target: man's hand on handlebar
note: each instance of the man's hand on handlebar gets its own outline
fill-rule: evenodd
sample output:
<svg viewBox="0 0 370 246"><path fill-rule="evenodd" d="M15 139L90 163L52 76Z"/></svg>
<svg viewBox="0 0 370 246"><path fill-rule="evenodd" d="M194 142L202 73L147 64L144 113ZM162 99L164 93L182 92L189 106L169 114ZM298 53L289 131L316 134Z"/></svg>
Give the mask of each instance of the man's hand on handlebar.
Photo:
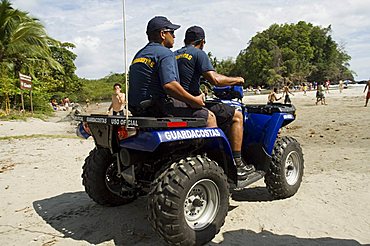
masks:
<svg viewBox="0 0 370 246"><path fill-rule="evenodd" d="M237 82L236 85L243 85L245 81L244 82L244 78L240 77L236 77Z"/></svg>

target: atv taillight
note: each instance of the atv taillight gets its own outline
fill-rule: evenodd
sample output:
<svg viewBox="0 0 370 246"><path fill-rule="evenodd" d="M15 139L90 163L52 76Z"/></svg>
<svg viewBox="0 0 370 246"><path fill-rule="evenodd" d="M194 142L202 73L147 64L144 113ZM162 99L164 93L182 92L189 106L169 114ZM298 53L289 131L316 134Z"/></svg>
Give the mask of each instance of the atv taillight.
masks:
<svg viewBox="0 0 370 246"><path fill-rule="evenodd" d="M125 139L132 136L136 134L136 128L132 127L127 127L127 128L124 126L122 126L118 128L117 133L118 139L121 140Z"/></svg>
<svg viewBox="0 0 370 246"><path fill-rule="evenodd" d="M187 122L167 122L167 127L171 128L182 127L187 127L188 123L187 125Z"/></svg>

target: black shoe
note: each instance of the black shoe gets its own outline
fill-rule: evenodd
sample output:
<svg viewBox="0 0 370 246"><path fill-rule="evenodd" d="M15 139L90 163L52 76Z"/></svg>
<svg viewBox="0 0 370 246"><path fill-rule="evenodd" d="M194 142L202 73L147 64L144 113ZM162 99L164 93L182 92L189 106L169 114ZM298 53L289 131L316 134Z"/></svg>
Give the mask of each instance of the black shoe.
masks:
<svg viewBox="0 0 370 246"><path fill-rule="evenodd" d="M238 158L234 158L237 168L238 181L239 180L245 180L248 176L250 174L254 172L255 171L255 167L253 165L249 165L245 163L243 159L240 157Z"/></svg>

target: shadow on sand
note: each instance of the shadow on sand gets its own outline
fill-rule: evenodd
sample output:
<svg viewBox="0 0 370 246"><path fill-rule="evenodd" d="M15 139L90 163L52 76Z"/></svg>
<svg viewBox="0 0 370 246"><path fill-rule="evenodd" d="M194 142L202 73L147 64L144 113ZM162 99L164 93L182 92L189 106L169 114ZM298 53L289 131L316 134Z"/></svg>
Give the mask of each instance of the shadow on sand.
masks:
<svg viewBox="0 0 370 246"><path fill-rule="evenodd" d="M270 193L268 192L266 187L252 187L254 188L249 188L238 191L233 191L231 196L233 200L237 201L256 202L261 202L272 201L274 200Z"/></svg>
<svg viewBox="0 0 370 246"><path fill-rule="evenodd" d="M98 205L91 200L86 193L82 192L76 192L66 193L53 197L33 202L33 206L38 215L42 217L45 222L61 233L67 238L86 241L92 244L97 244L109 241L113 241L115 245L163 245L161 239L153 232L147 219L146 204L147 204L146 197L141 197L129 204L117 207L106 207Z"/></svg>
<svg viewBox="0 0 370 246"><path fill-rule="evenodd" d="M65 238L71 238L75 240L82 240L92 244L99 244L105 242L111 241L116 245L164 245L164 242L153 232L147 219L146 204L146 197L141 197L129 204L118 207L104 207L96 204L88 197L86 192L78 192L66 193L53 197L33 202L33 206L38 215L47 223L55 229L63 234ZM224 241L218 243L211 242L205 245L220 245L294 245L362 245L354 240L348 240L329 238L316 238L312 239L300 238L290 235L277 235L267 231L258 233L248 230L240 229L242 230L223 232ZM246 201L270 201L271 197L261 188L253 188L238 193L234 199Z"/></svg>
<svg viewBox="0 0 370 246"><path fill-rule="evenodd" d="M234 246L238 245L255 246L288 246L292 245L307 246L338 246L336 245L345 246L357 246L362 245L355 240L345 239L337 239L328 237L322 238L300 238L295 236L289 235L277 235L272 233L268 231L264 231L257 233L253 231L241 229L236 231L230 231L223 233L223 241L219 243L209 243L206 245L213 246L217 245Z"/></svg>

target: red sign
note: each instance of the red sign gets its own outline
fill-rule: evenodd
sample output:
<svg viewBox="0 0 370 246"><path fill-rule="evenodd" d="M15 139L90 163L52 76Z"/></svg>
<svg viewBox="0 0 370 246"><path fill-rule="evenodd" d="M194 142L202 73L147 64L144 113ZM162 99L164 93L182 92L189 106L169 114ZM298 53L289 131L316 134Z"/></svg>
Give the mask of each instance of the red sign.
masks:
<svg viewBox="0 0 370 246"><path fill-rule="evenodd" d="M31 77L26 75L24 75L20 73L19 72L20 84L20 88L23 89L28 90L32 90L32 84Z"/></svg>

